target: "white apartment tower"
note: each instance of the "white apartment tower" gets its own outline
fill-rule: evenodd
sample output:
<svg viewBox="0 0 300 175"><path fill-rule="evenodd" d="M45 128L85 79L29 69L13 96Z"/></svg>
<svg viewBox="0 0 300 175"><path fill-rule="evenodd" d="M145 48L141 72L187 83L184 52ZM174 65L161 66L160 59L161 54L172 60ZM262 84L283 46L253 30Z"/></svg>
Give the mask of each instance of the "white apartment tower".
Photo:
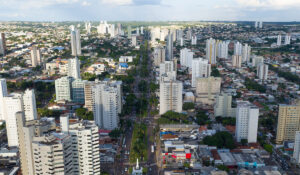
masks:
<svg viewBox="0 0 300 175"><path fill-rule="evenodd" d="M245 101L238 101L237 103L236 116L236 130L235 135L238 142L241 142L242 139L247 139L248 143L256 143L257 141L258 118L259 114L259 109L255 106L250 103L251 102Z"/></svg>
<svg viewBox="0 0 300 175"><path fill-rule="evenodd" d="M240 55L233 55L232 58L232 66L237 68L241 68L242 60L242 56Z"/></svg>
<svg viewBox="0 0 300 175"><path fill-rule="evenodd" d="M189 49L185 48L183 49L181 49L180 52L180 64L183 66L190 68L192 67L192 62L194 53Z"/></svg>
<svg viewBox="0 0 300 175"><path fill-rule="evenodd" d="M259 64L264 63L264 57L260 56L254 56L252 59L252 65L253 67L257 67Z"/></svg>
<svg viewBox="0 0 300 175"><path fill-rule="evenodd" d="M80 32L79 30L75 28L76 27L72 25L70 28L71 28L71 44L72 54L73 56L77 56L81 55L81 45L80 36Z"/></svg>
<svg viewBox="0 0 300 175"><path fill-rule="evenodd" d="M169 30L168 36L167 34L166 53L166 60L170 61L173 60L173 35Z"/></svg>
<svg viewBox="0 0 300 175"><path fill-rule="evenodd" d="M236 42L234 45L234 55L242 55L243 46L240 42Z"/></svg>
<svg viewBox="0 0 300 175"><path fill-rule="evenodd" d="M170 72L175 71L174 64L174 62L172 61L165 61L165 62L160 64L160 76L163 74Z"/></svg>
<svg viewBox="0 0 300 175"><path fill-rule="evenodd" d="M23 100L24 110L26 121L33 120L37 119L37 113L36 104L35 93L33 89L31 90L27 89L23 95Z"/></svg>
<svg viewBox="0 0 300 175"><path fill-rule="evenodd" d="M291 35L289 34L288 33L285 37L284 45L289 45L291 41Z"/></svg>
<svg viewBox="0 0 300 175"><path fill-rule="evenodd" d="M6 44L5 33L0 33L0 55L5 55L6 53Z"/></svg>
<svg viewBox="0 0 300 175"><path fill-rule="evenodd" d="M218 52L217 56L220 58L222 58L227 59L228 57L228 48L229 42L223 41L219 42L218 43Z"/></svg>
<svg viewBox="0 0 300 175"><path fill-rule="evenodd" d="M42 58L41 54L40 49L35 46L34 45L31 49L31 59L32 67L35 67L41 64L42 60Z"/></svg>
<svg viewBox="0 0 300 175"><path fill-rule="evenodd" d="M300 131L296 131L295 136L294 148L293 157L297 164L299 164L300 162Z"/></svg>
<svg viewBox="0 0 300 175"><path fill-rule="evenodd" d="M5 120L4 110L3 98L7 96L8 96L7 88L6 79L0 79L0 120Z"/></svg>
<svg viewBox="0 0 300 175"><path fill-rule="evenodd" d="M251 46L250 46L247 44L246 43L243 47L242 54L242 62L249 62L250 60L251 50Z"/></svg>
<svg viewBox="0 0 300 175"><path fill-rule="evenodd" d="M222 117L235 117L235 108L232 108L232 97L231 95L226 93L221 93L223 94L218 95L216 99L216 103L214 107L214 113L215 117L221 116Z"/></svg>
<svg viewBox="0 0 300 175"><path fill-rule="evenodd" d="M168 111L182 112L182 104L183 106L182 99L182 94L183 86L181 81L174 81L170 80L172 81L162 81L160 84L160 110L159 114L161 115L167 112Z"/></svg>
<svg viewBox="0 0 300 175"><path fill-rule="evenodd" d="M68 76L73 77L75 79L79 79L81 77L80 74L80 62L76 56L75 58L71 59L68 60Z"/></svg>
<svg viewBox="0 0 300 175"><path fill-rule="evenodd" d="M216 41L214 39L210 38L211 39L206 40L206 58L209 62L211 64L216 64Z"/></svg>
<svg viewBox="0 0 300 175"><path fill-rule="evenodd" d="M195 35L193 35L191 41L191 45L197 45L197 36Z"/></svg>
<svg viewBox="0 0 300 175"><path fill-rule="evenodd" d="M264 64L265 63L260 63L257 68L257 76L258 76L260 80L267 80L268 78L268 65Z"/></svg>
<svg viewBox="0 0 300 175"><path fill-rule="evenodd" d="M160 66L160 64L165 62L165 48L162 46L157 46L159 47L155 47L154 50L154 56L153 54L154 58L154 65L156 66Z"/></svg>
<svg viewBox="0 0 300 175"><path fill-rule="evenodd" d="M196 78L200 78L209 77L211 72L211 64L208 63L208 60L205 60L201 58L196 58L192 60L192 87L196 87Z"/></svg>
<svg viewBox="0 0 300 175"><path fill-rule="evenodd" d="M280 34L277 36L277 44L275 45L280 46L281 46L282 38Z"/></svg>
<svg viewBox="0 0 300 175"><path fill-rule="evenodd" d="M56 101L66 100L67 101L72 101L71 86L72 78L67 76L66 77L62 77L58 79L55 80L55 87L56 97Z"/></svg>

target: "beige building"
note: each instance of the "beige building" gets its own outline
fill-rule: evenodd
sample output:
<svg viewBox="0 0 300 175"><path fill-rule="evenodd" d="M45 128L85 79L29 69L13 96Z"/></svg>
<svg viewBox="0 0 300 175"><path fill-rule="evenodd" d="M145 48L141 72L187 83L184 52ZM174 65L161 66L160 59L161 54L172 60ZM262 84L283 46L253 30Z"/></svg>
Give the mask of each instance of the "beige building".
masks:
<svg viewBox="0 0 300 175"><path fill-rule="evenodd" d="M279 105L278 120L277 130L276 143L278 144L282 144L284 140L285 141L294 141L295 137L295 133L300 130L300 123L299 125L300 119L300 102L297 103L299 104L293 105Z"/></svg>
<svg viewBox="0 0 300 175"><path fill-rule="evenodd" d="M211 105L215 102L216 96L220 94L221 82L221 78L219 77L208 77L206 78L197 78L196 81L196 102L199 102L203 104Z"/></svg>
<svg viewBox="0 0 300 175"><path fill-rule="evenodd" d="M242 58L242 56L240 55L233 55L232 58L232 66L237 68L241 68Z"/></svg>

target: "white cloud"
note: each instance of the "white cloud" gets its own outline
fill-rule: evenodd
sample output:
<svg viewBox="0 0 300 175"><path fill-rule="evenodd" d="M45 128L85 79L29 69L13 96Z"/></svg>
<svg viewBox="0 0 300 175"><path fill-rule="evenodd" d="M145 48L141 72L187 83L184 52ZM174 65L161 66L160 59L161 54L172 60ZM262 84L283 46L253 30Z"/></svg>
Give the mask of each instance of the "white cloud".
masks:
<svg viewBox="0 0 300 175"><path fill-rule="evenodd" d="M83 1L82 4L82 6L90 6L92 4L86 1Z"/></svg>
<svg viewBox="0 0 300 175"><path fill-rule="evenodd" d="M298 0L236 0L239 5L245 7L259 8L276 9L284 9L293 7L300 7L300 1Z"/></svg>
<svg viewBox="0 0 300 175"><path fill-rule="evenodd" d="M133 4L133 0L102 0L102 3L106 4L115 5L129 5Z"/></svg>

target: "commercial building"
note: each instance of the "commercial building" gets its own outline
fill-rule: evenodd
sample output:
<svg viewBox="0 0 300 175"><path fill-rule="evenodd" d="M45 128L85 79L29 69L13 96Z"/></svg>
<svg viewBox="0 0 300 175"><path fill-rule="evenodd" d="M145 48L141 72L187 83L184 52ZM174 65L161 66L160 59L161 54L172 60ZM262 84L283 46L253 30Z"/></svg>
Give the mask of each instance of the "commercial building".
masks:
<svg viewBox="0 0 300 175"><path fill-rule="evenodd" d="M246 101L239 101L237 102L236 115L236 129L235 136L237 141L240 142L241 142L242 139L246 139L248 142L249 143L256 143L257 139L258 122L259 110L256 106L252 105L250 102Z"/></svg>
<svg viewBox="0 0 300 175"><path fill-rule="evenodd" d="M196 102L199 102L203 104L211 105L214 103L215 99L220 92L221 84L221 78L219 77L209 77L205 78L196 78Z"/></svg>
<svg viewBox="0 0 300 175"><path fill-rule="evenodd" d="M169 81L161 81L160 86L160 98L159 96L160 104L160 110L159 114L161 115L170 110L177 112L182 112L182 104L183 106L182 99L182 95L183 85L181 81L175 81L171 80Z"/></svg>
<svg viewBox="0 0 300 175"><path fill-rule="evenodd" d="M73 56L77 56L81 55L81 45L80 36L80 32L79 30L75 28L76 27L72 25L70 28L71 29L70 34L71 32L71 46L72 54Z"/></svg>
<svg viewBox="0 0 300 175"><path fill-rule="evenodd" d="M300 102L298 102L298 104L291 105L287 105L283 104L279 105L278 120L277 131L276 142L277 144L281 144L285 141L294 141L295 137L295 133L300 130L300 124L299 126L300 120Z"/></svg>
<svg viewBox="0 0 300 175"><path fill-rule="evenodd" d="M232 108L232 96L229 94L225 93L221 93L221 94L217 96L216 101L216 103L214 107L214 114L217 118L217 116L226 117L235 117L235 108Z"/></svg>
<svg viewBox="0 0 300 175"><path fill-rule="evenodd" d="M211 73L211 64L208 63L208 60L205 60L201 58L196 58L192 60L192 87L196 87L196 78L202 78L209 77Z"/></svg>

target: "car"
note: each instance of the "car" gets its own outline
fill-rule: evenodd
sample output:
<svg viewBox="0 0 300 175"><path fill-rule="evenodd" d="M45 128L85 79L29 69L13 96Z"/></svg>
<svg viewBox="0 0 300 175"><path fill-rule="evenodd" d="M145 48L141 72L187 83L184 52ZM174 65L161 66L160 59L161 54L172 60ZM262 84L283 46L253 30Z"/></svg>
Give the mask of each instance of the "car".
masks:
<svg viewBox="0 0 300 175"><path fill-rule="evenodd" d="M129 171L128 170L127 166L125 169L125 172Z"/></svg>

